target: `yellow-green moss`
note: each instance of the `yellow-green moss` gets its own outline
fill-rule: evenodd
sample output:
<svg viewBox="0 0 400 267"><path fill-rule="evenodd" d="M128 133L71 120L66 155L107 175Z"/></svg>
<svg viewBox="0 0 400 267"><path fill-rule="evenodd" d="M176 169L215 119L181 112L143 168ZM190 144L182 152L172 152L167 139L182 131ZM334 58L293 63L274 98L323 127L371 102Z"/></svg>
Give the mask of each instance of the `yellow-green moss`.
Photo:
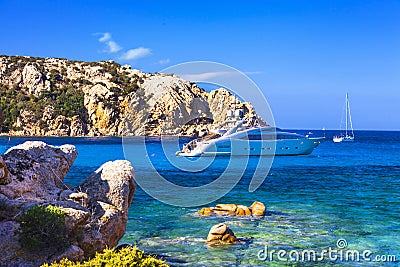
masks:
<svg viewBox="0 0 400 267"><path fill-rule="evenodd" d="M95 257L82 263L78 262L73 262L67 259L62 259L59 263L45 264L40 267L126 267L130 266L135 267L167 267L169 266L162 261L145 254L140 250L135 247L127 247L120 249L118 252L114 249L106 249L101 253L96 253Z"/></svg>

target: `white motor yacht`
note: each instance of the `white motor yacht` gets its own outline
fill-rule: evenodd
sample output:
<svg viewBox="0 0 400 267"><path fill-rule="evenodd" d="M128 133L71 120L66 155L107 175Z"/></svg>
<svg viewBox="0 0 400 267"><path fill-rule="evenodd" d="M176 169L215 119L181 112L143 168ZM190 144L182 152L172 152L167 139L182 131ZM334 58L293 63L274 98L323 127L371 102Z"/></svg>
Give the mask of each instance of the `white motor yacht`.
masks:
<svg viewBox="0 0 400 267"><path fill-rule="evenodd" d="M227 130L225 129L220 131L212 129L212 133L203 138L194 140L184 145L182 151L177 152L178 156L192 157L209 156L263 156L286 155L306 155L311 153L322 141L325 137L320 137L310 138L308 135L304 136L299 134L283 131L279 128L267 126L263 127L252 127L244 126L247 121L243 120L234 121L229 120L230 123L234 122L234 126Z"/></svg>

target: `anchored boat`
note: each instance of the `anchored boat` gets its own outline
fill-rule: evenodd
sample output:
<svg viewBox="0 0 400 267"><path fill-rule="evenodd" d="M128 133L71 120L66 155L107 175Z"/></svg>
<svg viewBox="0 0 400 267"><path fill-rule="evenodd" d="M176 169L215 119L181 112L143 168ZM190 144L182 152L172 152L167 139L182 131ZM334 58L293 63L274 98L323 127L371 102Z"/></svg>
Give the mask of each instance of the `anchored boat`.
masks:
<svg viewBox="0 0 400 267"><path fill-rule="evenodd" d="M354 133L351 116L350 111L350 105L349 100L348 93L346 93L345 110L346 115L345 116L345 132L344 134L342 133L333 137L333 142L338 143L343 142L341 141L348 142L354 141Z"/></svg>
<svg viewBox="0 0 400 267"><path fill-rule="evenodd" d="M234 116L237 118L225 121L225 125L231 125L230 128L221 127L210 131L211 133L203 138L193 140L183 146L182 150L177 152L178 156L192 157L209 156L244 156L248 155L253 156L295 155L306 155L311 153L322 141L325 137L320 137L310 138L307 134L306 136L294 133L282 131L281 129L275 127L267 126L262 127L258 126L250 126L246 125L247 121L242 119L240 116Z"/></svg>

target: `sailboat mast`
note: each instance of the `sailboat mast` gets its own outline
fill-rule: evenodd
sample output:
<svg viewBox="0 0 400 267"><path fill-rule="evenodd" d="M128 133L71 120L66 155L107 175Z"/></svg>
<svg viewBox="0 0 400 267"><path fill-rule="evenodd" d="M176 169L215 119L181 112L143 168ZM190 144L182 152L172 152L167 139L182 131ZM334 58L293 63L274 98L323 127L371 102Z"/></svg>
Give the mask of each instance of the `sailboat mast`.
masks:
<svg viewBox="0 0 400 267"><path fill-rule="evenodd" d="M348 136L348 93L346 93L346 115L345 114L346 118L346 123L345 136Z"/></svg>
<svg viewBox="0 0 400 267"><path fill-rule="evenodd" d="M349 122L351 130L351 136L354 137L354 134L352 122L350 110L350 106L348 97L347 95L347 100L348 112Z"/></svg>
<svg viewBox="0 0 400 267"><path fill-rule="evenodd" d="M343 136L342 126L343 124L343 112L342 115L340 127L340 135L336 136L333 137L333 142L338 143L342 142L343 141L347 142L350 141L354 141L354 133L351 116L350 110L350 106L348 93L346 93L345 106L345 110L344 108L345 114L345 127L346 127L345 131L345 135ZM349 128L349 126L351 129L351 134Z"/></svg>

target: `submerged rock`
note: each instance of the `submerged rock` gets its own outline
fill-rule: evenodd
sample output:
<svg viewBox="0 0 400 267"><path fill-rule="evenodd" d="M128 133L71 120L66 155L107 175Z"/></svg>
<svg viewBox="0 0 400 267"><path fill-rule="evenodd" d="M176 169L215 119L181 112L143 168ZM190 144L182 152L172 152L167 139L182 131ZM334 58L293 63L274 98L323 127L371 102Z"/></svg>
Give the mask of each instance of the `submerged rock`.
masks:
<svg viewBox="0 0 400 267"><path fill-rule="evenodd" d="M205 207L198 211L198 214L202 216L264 216L266 208L264 204L260 202L256 201L249 207L243 205L229 204L217 204L216 207Z"/></svg>
<svg viewBox="0 0 400 267"><path fill-rule="evenodd" d="M8 150L0 159L0 266L38 266L45 262L51 262L65 257L75 261L92 256L98 251L116 246L126 230L127 214L135 192L134 173L133 167L128 161L120 160L105 163L84 181L81 185L74 189L66 189L63 180L78 154L73 145L65 145L57 147L48 145L42 142L29 141ZM24 211L35 205L50 205L57 206L65 215L65 224L70 245L61 251L57 251L54 255L34 255L24 250L19 242L19 218Z"/></svg>
<svg viewBox="0 0 400 267"><path fill-rule="evenodd" d="M214 207L214 212L218 213L222 213L219 215L235 215L235 213L237 209L237 205L235 204L217 204L215 209Z"/></svg>
<svg viewBox="0 0 400 267"><path fill-rule="evenodd" d="M242 205L237 205L237 207L236 212L235 210L237 216L250 216L252 215L252 211L246 206Z"/></svg>

